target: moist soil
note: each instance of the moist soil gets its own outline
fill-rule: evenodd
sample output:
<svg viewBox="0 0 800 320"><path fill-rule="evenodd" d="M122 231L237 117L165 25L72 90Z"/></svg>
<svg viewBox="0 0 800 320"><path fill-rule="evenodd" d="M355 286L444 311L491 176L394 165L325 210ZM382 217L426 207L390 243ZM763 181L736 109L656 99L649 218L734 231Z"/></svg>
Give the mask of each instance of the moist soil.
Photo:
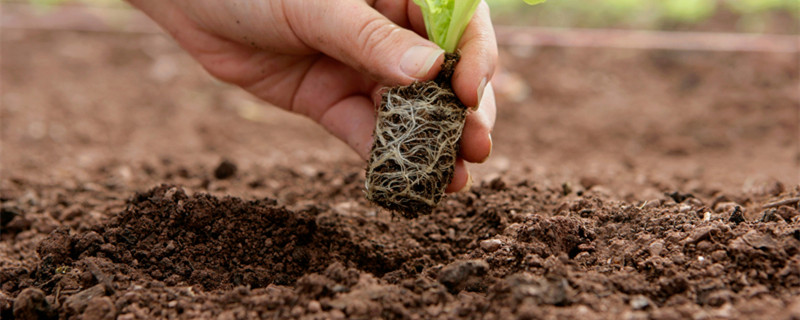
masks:
<svg viewBox="0 0 800 320"><path fill-rule="evenodd" d="M499 105L492 157L484 164L471 166L475 183L469 191L447 196L431 214L407 220L369 203L364 196L363 163L349 149L309 121L259 103L240 90L214 81L163 35L2 30L2 147L0 261L0 318L148 319L152 318L451 319L657 319L800 318L800 203L798 131L798 55L785 53L725 53L605 49L501 48L501 66L493 81Z"/></svg>

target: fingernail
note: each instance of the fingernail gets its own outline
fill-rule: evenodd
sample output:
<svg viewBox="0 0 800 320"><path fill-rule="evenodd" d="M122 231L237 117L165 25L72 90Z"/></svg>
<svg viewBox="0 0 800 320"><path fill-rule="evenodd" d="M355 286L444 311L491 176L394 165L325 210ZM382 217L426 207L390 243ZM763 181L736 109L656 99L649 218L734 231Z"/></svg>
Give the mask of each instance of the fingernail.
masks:
<svg viewBox="0 0 800 320"><path fill-rule="evenodd" d="M483 78L482 78L478 88L477 91L477 104L472 108L473 110L474 111L478 109L482 100L483 95L485 90L485 87L487 82L487 78L485 77Z"/></svg>
<svg viewBox="0 0 800 320"><path fill-rule="evenodd" d="M490 146L489 150L490 148L489 152L485 158L478 163L483 163L487 161L490 157L493 151L493 142L492 137L490 132L488 135L488 137Z"/></svg>
<svg viewBox="0 0 800 320"><path fill-rule="evenodd" d="M407 50L401 58L400 65L401 70L409 76L420 79L426 77L440 56L444 55L444 50L423 46L416 46Z"/></svg>
<svg viewBox="0 0 800 320"><path fill-rule="evenodd" d="M463 187L458 191L457 192L459 193L466 192L470 190L473 184L473 179L470 173L468 171L467 173L468 175L467 182L464 187Z"/></svg>

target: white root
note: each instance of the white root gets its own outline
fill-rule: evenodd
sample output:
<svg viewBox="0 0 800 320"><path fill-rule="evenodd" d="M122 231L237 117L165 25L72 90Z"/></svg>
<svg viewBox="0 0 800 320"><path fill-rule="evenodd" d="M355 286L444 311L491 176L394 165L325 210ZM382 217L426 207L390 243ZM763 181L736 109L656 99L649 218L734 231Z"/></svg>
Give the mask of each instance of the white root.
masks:
<svg viewBox="0 0 800 320"><path fill-rule="evenodd" d="M420 213L429 213L443 197L446 186L451 182L458 150L458 142L462 133L467 109L459 103L452 90L444 89L432 82L413 84L409 86L389 89L384 95L384 102L378 110L378 119L374 135L375 141L367 170L366 191L367 199L389 209L401 211L404 216L415 217ZM413 91L413 98L405 98L398 93Z"/></svg>

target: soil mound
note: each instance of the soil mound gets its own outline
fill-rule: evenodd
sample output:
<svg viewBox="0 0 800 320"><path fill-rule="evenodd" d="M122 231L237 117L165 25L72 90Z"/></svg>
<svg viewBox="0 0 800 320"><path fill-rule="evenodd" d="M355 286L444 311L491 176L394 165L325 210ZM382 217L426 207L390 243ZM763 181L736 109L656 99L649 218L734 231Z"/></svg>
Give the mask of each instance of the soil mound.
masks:
<svg viewBox="0 0 800 320"><path fill-rule="evenodd" d="M180 186L162 185L131 197L127 208L106 224L89 233L70 236L66 230L56 231L41 243L38 250L46 265L57 266L81 256L104 257L140 270L154 279L170 284L181 282L200 285L209 290L245 285L257 288L272 284L291 285L304 274L322 271L333 262L338 261L378 275L394 270L410 256L401 250L393 250L362 238L342 223L313 209L295 212L276 205L276 201L269 199L247 201L232 197L219 198L206 194L187 196Z"/></svg>

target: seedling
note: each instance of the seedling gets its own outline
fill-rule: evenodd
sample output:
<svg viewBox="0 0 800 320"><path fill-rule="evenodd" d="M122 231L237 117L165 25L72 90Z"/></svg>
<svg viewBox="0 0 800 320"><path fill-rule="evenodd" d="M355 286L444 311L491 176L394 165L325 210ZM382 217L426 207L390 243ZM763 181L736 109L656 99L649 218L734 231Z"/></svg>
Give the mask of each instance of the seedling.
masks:
<svg viewBox="0 0 800 320"><path fill-rule="evenodd" d="M415 218L421 214L429 214L443 198L446 187L452 180L461 136L468 111L466 106L459 100L452 88L451 79L460 55L455 50L480 1L476 0L413 0L421 7L428 37L447 52L442 69L434 80L393 87L384 91L378 111L374 139L366 174L366 195L367 199L385 208L399 213L408 218ZM545 0L524 0L530 4L541 3Z"/></svg>

